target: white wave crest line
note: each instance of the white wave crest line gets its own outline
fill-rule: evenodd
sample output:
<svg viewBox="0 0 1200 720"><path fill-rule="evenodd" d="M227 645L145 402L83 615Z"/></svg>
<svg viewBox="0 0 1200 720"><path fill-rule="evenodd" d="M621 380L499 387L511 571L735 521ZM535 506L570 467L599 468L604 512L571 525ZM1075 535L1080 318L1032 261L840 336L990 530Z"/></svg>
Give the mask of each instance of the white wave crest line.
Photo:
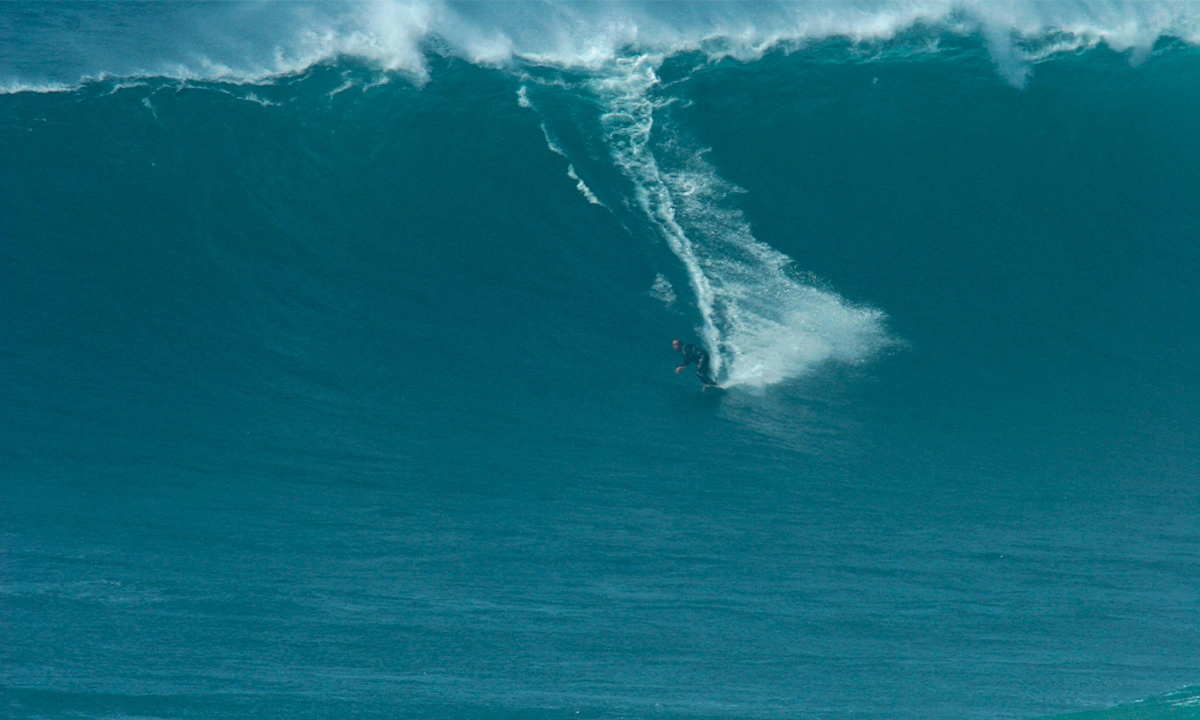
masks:
<svg viewBox="0 0 1200 720"><path fill-rule="evenodd" d="M852 305L836 294L795 279L789 273L791 259L756 239L740 210L729 207L728 198L743 191L720 179L699 151L684 151L685 142L673 137L670 127L654 147L667 152L666 165L656 157L651 142L656 112L670 103L653 99L658 58L648 57L615 64L610 74L592 80L591 87L607 110L601 120L613 161L632 182L636 202L685 267L702 321L697 331L713 359L713 368L725 386L742 385L763 386L806 374L826 361L861 363L890 342L884 329L884 313Z"/></svg>
<svg viewBox="0 0 1200 720"><path fill-rule="evenodd" d="M1143 60L1159 38L1173 37L1190 44L1200 44L1200 3L1180 0L1076 0L1072 2L968 0L846 0L835 3L762 0L754 3L692 3L684 13L673 3L628 1L599 3L538 2L485 3L450 0L351 0L330 5L306 3L210 4L210 9L228 5L230 17L213 10L209 22L225 31L242 25L262 29L232 42L206 44L201 34L172 54L145 55L138 52L136 35L114 37L106 26L80 29L75 41L81 48L113 46L128 58L123 67L85 67L77 78L47 76L45 83L15 76L0 80L0 93L69 91L103 77L162 77L250 84L264 83L344 56L362 59L385 71L404 74L419 86L429 79L428 57L431 49L484 66L511 67L525 63L597 70L629 54L702 52L711 59L729 57L749 62L776 48L786 48L831 38L844 38L854 43L886 42L915 27L984 37L1000 72L1017 85L1029 74L1029 65L1055 52L1103 43L1120 52L1131 51L1131 62ZM29 44L26 51L52 58L57 49Z"/></svg>
<svg viewBox="0 0 1200 720"><path fill-rule="evenodd" d="M44 94L74 92L80 89L88 80L86 79L74 84L64 83L27 83L15 81L0 85L0 94L6 95L13 94Z"/></svg>

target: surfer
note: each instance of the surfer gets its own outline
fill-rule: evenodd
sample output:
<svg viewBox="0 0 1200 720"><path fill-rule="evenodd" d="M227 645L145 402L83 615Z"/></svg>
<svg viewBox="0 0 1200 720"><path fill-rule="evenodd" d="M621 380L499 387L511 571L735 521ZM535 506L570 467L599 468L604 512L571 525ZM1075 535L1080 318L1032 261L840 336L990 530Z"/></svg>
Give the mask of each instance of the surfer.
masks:
<svg viewBox="0 0 1200 720"><path fill-rule="evenodd" d="M710 363L709 353L690 344L682 344L679 339L673 339L672 347L683 355L683 362L675 370L676 375L694 362L697 366L696 374L705 388L716 387L716 384L709 375Z"/></svg>

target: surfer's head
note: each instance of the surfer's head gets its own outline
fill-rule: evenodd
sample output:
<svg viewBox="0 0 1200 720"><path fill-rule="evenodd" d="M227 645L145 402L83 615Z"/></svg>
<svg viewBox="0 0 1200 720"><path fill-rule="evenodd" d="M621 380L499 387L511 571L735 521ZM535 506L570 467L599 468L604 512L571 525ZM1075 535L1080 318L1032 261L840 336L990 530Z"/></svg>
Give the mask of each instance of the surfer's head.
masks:
<svg viewBox="0 0 1200 720"><path fill-rule="evenodd" d="M682 344L680 339L675 339L673 340L672 341L672 346L675 350L679 350L680 349Z"/></svg>

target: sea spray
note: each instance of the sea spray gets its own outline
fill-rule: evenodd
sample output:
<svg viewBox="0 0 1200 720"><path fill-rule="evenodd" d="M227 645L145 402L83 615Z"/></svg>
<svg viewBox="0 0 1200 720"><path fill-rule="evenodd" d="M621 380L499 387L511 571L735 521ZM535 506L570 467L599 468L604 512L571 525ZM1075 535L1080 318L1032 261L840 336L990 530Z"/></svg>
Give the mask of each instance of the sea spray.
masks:
<svg viewBox="0 0 1200 720"><path fill-rule="evenodd" d="M747 221L733 200L740 190L721 179L704 154L668 117L671 98L657 93L659 56L619 58L583 84L605 109L599 121L612 159L632 184L635 202L686 269L700 319L697 330L713 359L713 371L723 386L763 386L806 375L827 362L860 363L891 342L884 327L885 313L873 308L855 306L833 292L797 278L790 259L755 238Z"/></svg>

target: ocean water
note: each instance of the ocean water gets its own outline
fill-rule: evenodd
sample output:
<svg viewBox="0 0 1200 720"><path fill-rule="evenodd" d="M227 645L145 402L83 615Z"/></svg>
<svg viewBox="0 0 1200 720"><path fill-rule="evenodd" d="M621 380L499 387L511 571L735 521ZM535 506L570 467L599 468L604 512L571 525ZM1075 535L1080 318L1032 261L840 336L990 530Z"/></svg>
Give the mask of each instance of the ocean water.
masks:
<svg viewBox="0 0 1200 720"><path fill-rule="evenodd" d="M1040 718L1173 720L1200 717L1200 9L1189 3L398 3L7 3L0 5L0 521L0 715L15 718ZM722 389L704 392L669 347L675 336L708 348Z"/></svg>

